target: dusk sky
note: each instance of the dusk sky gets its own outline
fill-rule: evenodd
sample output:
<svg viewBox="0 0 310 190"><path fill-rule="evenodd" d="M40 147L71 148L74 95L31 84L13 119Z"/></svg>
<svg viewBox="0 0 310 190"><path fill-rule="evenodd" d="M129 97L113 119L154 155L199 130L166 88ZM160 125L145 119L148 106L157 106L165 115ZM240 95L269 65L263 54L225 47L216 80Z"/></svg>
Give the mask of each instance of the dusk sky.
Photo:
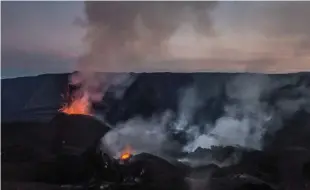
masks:
<svg viewBox="0 0 310 190"><path fill-rule="evenodd" d="M73 70L76 58L83 48L82 39L85 34L85 29L74 22L77 18L84 15L83 10L84 2L49 2L43 1L41 2L1 2L2 15L1 19L2 23L2 62L2 77L21 76L34 75L43 73L66 72Z"/></svg>
<svg viewBox="0 0 310 190"><path fill-rule="evenodd" d="M174 5L164 9L160 6L153 8L147 5L139 6L102 5L95 5L90 2L86 12L84 2L49 2L44 1L40 2L1 2L1 51L2 55L1 62L2 78L34 75L46 73L60 73L72 71L78 68L84 68L99 71L166 71L181 72L204 71L219 71L290 72L310 70L310 28L308 24L310 17L310 2L218 2L211 6L206 6L206 14L196 13L196 8L186 8L182 11L174 10ZM169 26L177 22L174 29L169 28L163 37L162 28ZM112 32L117 28L122 28L130 32ZM178 5L177 10L186 6ZM151 13L142 9L152 9ZM132 13L132 25L129 19ZM110 7L116 8L109 12ZM162 19L165 24L159 24ZM206 24L201 28L200 23ZM169 19L159 18L164 16Z"/></svg>

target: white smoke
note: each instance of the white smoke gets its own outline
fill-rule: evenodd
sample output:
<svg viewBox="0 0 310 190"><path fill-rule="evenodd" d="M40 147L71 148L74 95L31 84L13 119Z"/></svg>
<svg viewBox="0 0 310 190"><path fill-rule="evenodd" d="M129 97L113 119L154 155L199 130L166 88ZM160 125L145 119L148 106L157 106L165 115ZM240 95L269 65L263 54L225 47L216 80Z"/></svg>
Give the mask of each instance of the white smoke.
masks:
<svg viewBox="0 0 310 190"><path fill-rule="evenodd" d="M160 115L155 116L151 119L144 119L137 117L119 124L102 138L102 142L103 146L109 149L116 157L123 150L126 145L131 145L136 152L146 152L161 156L165 156L164 152L175 145L169 138L168 131L180 132L184 133L187 138L187 143L180 151L191 153L195 152L199 147L210 150L212 146L217 146L221 147L230 146L246 149L262 150L264 146L264 136L268 133L273 133L281 127L283 118L294 113L301 108L309 108L310 97L308 89L303 86L292 89L303 96L296 99L285 98L279 99L272 105L264 98L275 92L278 88L292 84L296 85L296 80L277 79L275 80L267 75L251 75L246 74L235 76L229 79L225 86L225 92L227 99L223 107L224 113L213 122L206 121L202 131L199 125L193 124L194 117L203 104L206 97L201 95L206 92L194 85L186 88L179 95L179 110L175 115L176 119L170 116L174 116L168 111ZM204 163L212 163L212 156L204 156L195 161L197 165ZM225 164L234 163L236 159L227 159ZM210 92L215 97L219 94ZM188 161L191 159L182 158Z"/></svg>
<svg viewBox="0 0 310 190"><path fill-rule="evenodd" d="M120 73L114 73L112 74L107 75L107 79L109 79L105 81L109 81L107 85L105 90L108 90L113 93L114 97L118 99L121 99L123 96L128 87L135 81L137 75L125 73L118 74Z"/></svg>
<svg viewBox="0 0 310 190"><path fill-rule="evenodd" d="M128 145L133 148L133 154L138 154L143 152L150 153L157 155L161 155L164 146L167 139L167 133L165 130L165 126L167 123L169 116L169 111L160 116L155 116L149 120L145 120L139 117L131 119L124 123L121 123L107 133L101 140L103 148L108 152L114 157L119 157L121 153L124 149Z"/></svg>
<svg viewBox="0 0 310 190"><path fill-rule="evenodd" d="M129 86L135 81L136 75L129 73L99 73L89 72L79 71L81 72L76 72L71 75L69 79L70 84L80 87L74 92L74 96L77 97L85 98L88 103L89 107L89 112L93 112L93 116L104 123L109 126L106 122L104 117L101 113L95 112L92 108L93 103L98 103L102 101L106 92L108 91L112 94L115 99L121 99Z"/></svg>
<svg viewBox="0 0 310 190"><path fill-rule="evenodd" d="M83 91L90 95L90 101L96 102L100 102L107 91L108 90L112 92L116 98L121 99L125 91L132 83L135 79L135 75L130 73L105 73L85 72L81 71L79 72L73 73L70 77L70 83L74 85L80 85L81 87L80 91Z"/></svg>
<svg viewBox="0 0 310 190"><path fill-rule="evenodd" d="M261 97L268 89L269 78L264 76L263 77L243 75L234 79L226 85L226 93L228 97L232 102L225 105L224 110L224 115L216 120L215 124L211 126L211 130L205 130L206 132L200 135L192 142L185 147L185 151L191 152L195 151L198 147L205 148L211 148L211 146L236 146L248 149L253 149L260 150L263 144L262 139L267 129L266 127L269 121L271 121L273 112L265 103L260 100ZM210 129L210 125L205 128Z"/></svg>
<svg viewBox="0 0 310 190"><path fill-rule="evenodd" d="M199 96L198 97L197 89L194 87L191 86L181 91L179 95L180 99L179 102L178 111L178 118L176 122L175 122L173 126L174 130L179 131L184 131L185 129L192 120L195 112L202 104L203 103ZM188 129L191 130L193 129Z"/></svg>

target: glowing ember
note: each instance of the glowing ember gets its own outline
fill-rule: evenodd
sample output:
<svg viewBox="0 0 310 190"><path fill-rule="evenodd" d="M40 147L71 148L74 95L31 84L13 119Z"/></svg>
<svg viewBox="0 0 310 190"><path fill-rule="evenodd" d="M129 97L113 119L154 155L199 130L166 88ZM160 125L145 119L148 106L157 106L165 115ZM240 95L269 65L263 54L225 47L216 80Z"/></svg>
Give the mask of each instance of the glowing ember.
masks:
<svg viewBox="0 0 310 190"><path fill-rule="evenodd" d="M132 154L131 155L132 151L131 147L127 145L123 151L122 152L120 158L122 160L126 160L130 158Z"/></svg>
<svg viewBox="0 0 310 190"><path fill-rule="evenodd" d="M70 102L72 103L67 103L61 108L58 110L61 112L72 115L73 114L92 115L90 114L91 110L90 111L91 107L88 96L85 93L82 97L78 98L71 98L74 99Z"/></svg>
<svg viewBox="0 0 310 190"><path fill-rule="evenodd" d="M121 155L121 160L128 160L126 159L130 158L131 154L130 156L130 153L125 153Z"/></svg>

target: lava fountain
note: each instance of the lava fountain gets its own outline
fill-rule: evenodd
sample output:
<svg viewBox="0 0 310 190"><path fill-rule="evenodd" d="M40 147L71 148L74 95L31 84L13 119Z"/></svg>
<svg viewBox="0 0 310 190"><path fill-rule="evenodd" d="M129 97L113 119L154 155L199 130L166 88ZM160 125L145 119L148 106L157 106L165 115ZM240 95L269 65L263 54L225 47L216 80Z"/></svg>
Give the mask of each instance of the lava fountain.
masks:
<svg viewBox="0 0 310 190"><path fill-rule="evenodd" d="M86 92L82 92L84 93L80 96L76 96L70 97L70 101L64 104L59 110L61 112L65 113L69 115L77 114L84 115L92 115L91 112L91 104L89 100L89 96Z"/></svg>

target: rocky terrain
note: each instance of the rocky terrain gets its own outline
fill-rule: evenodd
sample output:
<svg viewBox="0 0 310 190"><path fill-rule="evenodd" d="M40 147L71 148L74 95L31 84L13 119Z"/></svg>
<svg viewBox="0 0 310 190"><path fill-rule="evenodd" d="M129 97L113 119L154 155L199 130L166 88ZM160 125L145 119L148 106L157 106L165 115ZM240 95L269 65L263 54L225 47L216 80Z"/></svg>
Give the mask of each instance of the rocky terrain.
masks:
<svg viewBox="0 0 310 190"><path fill-rule="evenodd" d="M310 73L302 73L277 75L204 73L186 74L157 73L149 74L145 73L136 75L136 80L126 89L122 97L115 97L111 89L107 92L103 101L93 106L98 114L104 116L105 121L112 126L105 125L100 119L89 116L69 116L58 114L58 109L64 102L61 95L68 90L68 74L38 76L2 80L2 143L1 147L2 161L2 188L7 189L48 189L79 188L75 186L63 186L91 178L95 172L92 164L98 155L94 149L99 143L102 136L109 135L109 131L120 131L124 128L141 129L132 127L131 119L140 118L137 124L148 127L155 115L155 126L164 127L169 140L173 140L174 153L169 155L171 167L182 169L181 176L172 179L183 178L186 182L183 186L188 189L212 189L216 190L245 189L308 189L310 171L310 116L309 102L310 94ZM160 172L166 173L163 161L152 161L155 167L149 167L157 185L161 179ZM156 119L162 120L161 114L167 111L170 113L168 121L164 124L158 124ZM174 186L163 181L160 186L153 186L161 189ZM108 187L114 189L128 189L129 185L124 187ZM184 151L190 145L199 147ZM185 114L186 124L180 124ZM197 128L198 132L191 132L191 128ZM244 126L252 128L244 131ZM144 185L140 189L150 189ZM227 127L228 132L221 129ZM177 184L184 184L180 180ZM227 125L224 121L229 121Z"/></svg>

